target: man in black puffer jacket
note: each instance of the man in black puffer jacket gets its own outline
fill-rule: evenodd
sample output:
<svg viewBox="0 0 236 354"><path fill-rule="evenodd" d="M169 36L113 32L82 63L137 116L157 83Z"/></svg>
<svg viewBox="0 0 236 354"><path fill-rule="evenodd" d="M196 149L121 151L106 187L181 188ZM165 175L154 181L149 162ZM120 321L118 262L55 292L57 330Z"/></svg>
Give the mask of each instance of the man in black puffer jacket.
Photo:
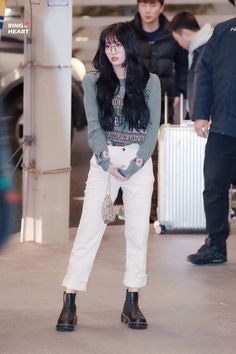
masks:
<svg viewBox="0 0 236 354"><path fill-rule="evenodd" d="M170 123L173 123L173 104L176 105L179 101L179 96L181 92L185 94L186 92L186 86L188 67L187 52L181 48L171 35L169 28L169 22L163 14L164 4L164 0L138 0L138 11L134 19L130 23L135 32L144 59L149 71L158 75L161 81L162 97L163 99L166 92L169 98L169 111L168 118Z"/></svg>
<svg viewBox="0 0 236 354"><path fill-rule="evenodd" d="M196 265L225 263L227 260L226 240L229 234L228 214L229 208L229 202L228 193L236 163L236 17L216 26L212 36L206 45L203 52L193 114L193 118L195 121L195 129L198 135L205 138L208 136L205 153L204 169L205 189L203 194L206 217L206 225L209 235L206 240L204 245L194 254L188 256L187 260ZM235 0L228 0L233 3L235 7Z"/></svg>
<svg viewBox="0 0 236 354"><path fill-rule="evenodd" d="M181 92L186 94L186 87L188 67L187 51L183 50L174 39L171 34L169 28L169 22L166 17L162 14L164 7L164 0L138 0L138 11L134 19L130 24L135 32L145 63L150 72L158 75L161 81L162 99L162 108L161 123L164 123L164 95L168 94L168 122L173 124L174 108L179 102L179 97ZM152 222L156 220L157 216L156 210L157 206L157 146L152 156L153 164L153 169L155 180L152 201L150 221Z"/></svg>

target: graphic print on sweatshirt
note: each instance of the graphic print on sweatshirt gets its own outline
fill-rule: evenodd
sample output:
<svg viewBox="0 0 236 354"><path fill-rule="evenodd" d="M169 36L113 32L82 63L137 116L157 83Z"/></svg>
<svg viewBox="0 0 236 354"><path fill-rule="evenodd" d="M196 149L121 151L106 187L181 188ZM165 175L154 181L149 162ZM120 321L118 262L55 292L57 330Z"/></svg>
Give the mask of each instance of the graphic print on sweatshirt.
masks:
<svg viewBox="0 0 236 354"><path fill-rule="evenodd" d="M123 116L122 118L122 112L124 99L125 93L125 84L121 84L120 87L119 91L115 97L113 98L112 103L114 109L115 117L115 126L118 127L122 125L125 125L125 120Z"/></svg>

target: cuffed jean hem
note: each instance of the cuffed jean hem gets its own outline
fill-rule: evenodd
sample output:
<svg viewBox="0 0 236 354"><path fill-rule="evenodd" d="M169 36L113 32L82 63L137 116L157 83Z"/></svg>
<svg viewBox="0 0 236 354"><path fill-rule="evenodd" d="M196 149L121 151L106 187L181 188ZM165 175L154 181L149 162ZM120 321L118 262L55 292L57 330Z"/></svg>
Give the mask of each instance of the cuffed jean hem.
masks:
<svg viewBox="0 0 236 354"><path fill-rule="evenodd" d="M65 279L62 284L62 286L68 289L70 289L80 291L87 291L87 282L74 282L74 283L71 281L67 282Z"/></svg>
<svg viewBox="0 0 236 354"><path fill-rule="evenodd" d="M146 286L147 282L147 276L143 276L142 278L137 279L137 278L135 279L129 276L125 276L124 279L123 283L126 287L131 288L141 288Z"/></svg>

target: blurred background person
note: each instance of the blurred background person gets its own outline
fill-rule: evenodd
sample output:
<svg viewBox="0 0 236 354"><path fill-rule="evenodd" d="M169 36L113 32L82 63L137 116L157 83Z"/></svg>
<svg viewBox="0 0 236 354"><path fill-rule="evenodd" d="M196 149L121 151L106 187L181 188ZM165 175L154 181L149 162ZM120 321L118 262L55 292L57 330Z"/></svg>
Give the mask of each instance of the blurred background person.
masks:
<svg viewBox="0 0 236 354"><path fill-rule="evenodd" d="M10 155L11 155L9 138L7 127L7 118L4 113L3 98L0 93L0 249L2 248L8 238L15 230L15 212L16 202L18 198L17 194L14 192L13 188L12 167L10 161ZM0 3L0 39L3 26L4 17L6 5L6 1L2 0Z"/></svg>
<svg viewBox="0 0 236 354"><path fill-rule="evenodd" d="M208 138L205 151L204 172L205 187L203 193L206 218L206 227L209 235L206 239L205 242L196 253L189 255L187 259L192 264L198 265L223 263L227 261L227 249L226 240L229 235L229 224L228 220L229 206L229 189L233 178L233 174L236 162L236 47L236 17L216 26L210 39L205 46L201 62L199 78L196 91L196 96L192 118L195 120L195 130L200 137ZM235 7L235 0L229 0Z"/></svg>
<svg viewBox="0 0 236 354"><path fill-rule="evenodd" d="M6 5L6 0L0 0L0 39L1 37L1 31L3 27L4 18Z"/></svg>
<svg viewBox="0 0 236 354"><path fill-rule="evenodd" d="M0 247L1 249L11 234L15 231L16 219L16 210L17 204L19 200L19 195L15 192L14 187L14 183L12 175L13 170L10 161L10 155L11 155L9 143L10 138L8 134L7 125L7 118L4 113L4 109L2 99L0 96Z"/></svg>
<svg viewBox="0 0 236 354"><path fill-rule="evenodd" d="M199 70L204 47L207 42L212 35L213 29L210 24L205 24L201 29L195 17L191 13L187 12L181 12L174 16L170 23L170 30L173 36L180 46L185 49L189 52L188 59L188 69L187 89L188 111L191 119L193 112L193 107L195 99L196 94L197 82L199 75Z"/></svg>
<svg viewBox="0 0 236 354"><path fill-rule="evenodd" d="M138 0L138 11L134 19L130 23L135 32L144 60L149 72L157 74L161 81L162 99L162 108L161 123L164 123L164 95L168 94L168 123L174 123L174 108L178 105L180 93L186 94L186 86L188 66L187 52L180 47L171 34L169 27L169 22L163 13L164 7L164 0ZM153 169L156 180L155 181L152 199L152 205L150 219L151 222L155 221L157 217L157 145L152 156L153 162Z"/></svg>

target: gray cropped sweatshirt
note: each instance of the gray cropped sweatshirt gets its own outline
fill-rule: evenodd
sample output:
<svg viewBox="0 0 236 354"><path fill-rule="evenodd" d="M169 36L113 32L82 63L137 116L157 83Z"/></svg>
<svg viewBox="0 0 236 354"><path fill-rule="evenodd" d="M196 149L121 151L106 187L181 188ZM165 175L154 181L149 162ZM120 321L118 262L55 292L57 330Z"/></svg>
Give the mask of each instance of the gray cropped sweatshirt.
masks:
<svg viewBox="0 0 236 354"><path fill-rule="evenodd" d="M98 107L96 97L96 82L99 76L99 72L95 71L91 71L83 78L84 100L85 110L88 123L88 142L95 155L97 163L106 171L111 163L108 150L108 145L120 146L124 146L135 143L140 145L136 158L131 161L128 167L124 172L127 177L131 176L141 168L153 153L156 143L158 130L160 122L161 102L161 93L160 82L158 76L151 73L145 89L145 95L150 112L150 122L146 129L141 131L130 130L124 116L122 115L123 100L125 93L125 80L120 80L120 89L113 100L113 104L115 115L115 123L112 131L104 131L101 127L98 117Z"/></svg>

